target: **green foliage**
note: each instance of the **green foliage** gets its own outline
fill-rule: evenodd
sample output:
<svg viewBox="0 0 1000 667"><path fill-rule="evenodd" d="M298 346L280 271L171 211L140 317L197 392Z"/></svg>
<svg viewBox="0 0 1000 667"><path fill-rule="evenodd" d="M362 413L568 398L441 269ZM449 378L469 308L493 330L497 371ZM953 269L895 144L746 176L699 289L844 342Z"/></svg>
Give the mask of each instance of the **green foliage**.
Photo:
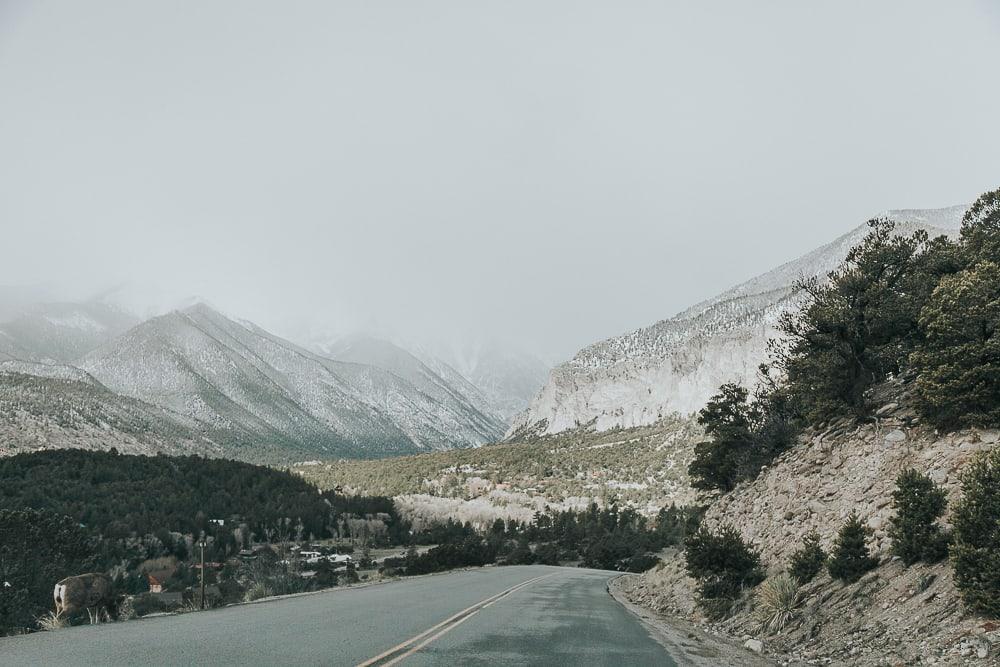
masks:
<svg viewBox="0 0 1000 667"><path fill-rule="evenodd" d="M383 514L390 518L391 533L406 533L410 529L395 518L393 502L387 498L345 497L329 492L321 495L315 487L298 476L270 468L233 461L186 456L137 456L78 450L52 450L0 458L0 508L15 509L29 507L67 515L96 534L108 539L124 539L134 535L156 535L161 542L173 541L169 533L213 535L219 547L236 548L231 527L220 527L209 520L221 519L232 525L234 517L246 523L247 531L262 539L267 531L293 536L295 525L301 522L304 536L326 537L337 514Z"/></svg>
<svg viewBox="0 0 1000 667"><path fill-rule="evenodd" d="M944 278L920 314L920 322L925 338L923 344L911 357L911 364L918 374L917 385L918 408L923 416L936 425L946 427L1000 424L1000 336L996 335L1000 327L1000 265L991 261L983 261L964 271Z"/></svg>
<svg viewBox="0 0 1000 667"><path fill-rule="evenodd" d="M799 585L804 585L813 579L822 569L827 561L827 555L820 545L820 535L814 531L804 537L801 548L792 554L789 569L789 573Z"/></svg>
<svg viewBox="0 0 1000 667"><path fill-rule="evenodd" d="M888 532L892 540L892 550L907 566L922 561L934 564L947 556L949 537L936 522L946 509L946 493L929 478L912 469L901 472L896 481L897 487L893 494L894 507L897 511Z"/></svg>
<svg viewBox="0 0 1000 667"><path fill-rule="evenodd" d="M990 451L981 453L969 463L962 477L963 496L954 509L952 520L954 528L951 555L956 585L969 608L979 613L995 618L1000 618L1000 519L1000 448L995 448Z"/></svg>
<svg viewBox="0 0 1000 667"><path fill-rule="evenodd" d="M442 571L463 567L473 567L486 565L496 561L497 550L494 544L478 536L473 534L460 541L442 544L412 559L407 558L406 565L407 575L424 574Z"/></svg>
<svg viewBox="0 0 1000 667"><path fill-rule="evenodd" d="M831 577L847 583L852 583L856 581L867 572L875 568L878 564L878 560L870 555L865 542L868 531L856 514L852 514L839 532L830 558L827 564Z"/></svg>
<svg viewBox="0 0 1000 667"><path fill-rule="evenodd" d="M798 412L812 423L843 414L865 415L867 411L867 391L890 374L897 373L918 337L917 321L921 307L937 283L941 272L949 270L950 264L942 260L952 246L946 239L929 240L925 232L919 231L908 237L896 235L891 220L875 219L869 222L871 230L859 245L851 249L843 265L829 275L829 281L807 280L797 285L807 300L801 312L785 316L779 325L787 344L777 350L776 364L784 373L790 397Z"/></svg>
<svg viewBox="0 0 1000 667"><path fill-rule="evenodd" d="M961 231L961 241L970 262L974 264L983 261L991 261L1000 264L1000 189L982 194L963 216Z"/></svg>
<svg viewBox="0 0 1000 667"><path fill-rule="evenodd" d="M35 626L35 621L53 607L52 592L55 584L61 579L93 570L96 556L92 537L69 517L51 512L28 509L18 510L0 509L0 635Z"/></svg>
<svg viewBox="0 0 1000 667"><path fill-rule="evenodd" d="M713 396L699 413L698 420L712 440L699 443L695 449L695 457L688 469L692 486L701 489L717 489L724 492L732 490L740 480L755 478L761 468L792 443L795 429L788 419L786 412L776 399L781 395L776 393L758 395L750 400L747 389L735 384L725 384L720 387L719 393Z"/></svg>
<svg viewBox="0 0 1000 667"><path fill-rule="evenodd" d="M744 541L736 529L729 525L721 527L716 534L703 526L687 539L685 551L685 561L688 574L698 581L698 603L707 616L714 619L724 618L745 589L755 586L764 579L759 553Z"/></svg>

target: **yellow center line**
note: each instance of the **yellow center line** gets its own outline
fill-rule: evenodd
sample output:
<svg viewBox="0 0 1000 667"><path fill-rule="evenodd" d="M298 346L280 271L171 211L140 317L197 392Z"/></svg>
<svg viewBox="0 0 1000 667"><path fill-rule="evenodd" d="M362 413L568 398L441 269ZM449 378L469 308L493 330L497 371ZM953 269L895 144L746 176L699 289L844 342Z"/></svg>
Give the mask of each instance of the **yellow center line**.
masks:
<svg viewBox="0 0 1000 667"><path fill-rule="evenodd" d="M422 642L389 661L384 663L382 667L389 667L418 651L466 620L496 602L501 598L513 593L522 588L552 575L552 574L535 577L478 602L411 638L356 666L359 667L370 667L418 642Z"/></svg>

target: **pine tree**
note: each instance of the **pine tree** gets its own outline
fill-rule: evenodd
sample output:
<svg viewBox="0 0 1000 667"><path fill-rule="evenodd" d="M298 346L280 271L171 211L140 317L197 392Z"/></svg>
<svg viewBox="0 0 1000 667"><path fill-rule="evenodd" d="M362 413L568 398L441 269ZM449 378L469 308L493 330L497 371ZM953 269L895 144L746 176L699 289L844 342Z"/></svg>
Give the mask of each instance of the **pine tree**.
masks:
<svg viewBox="0 0 1000 667"><path fill-rule="evenodd" d="M820 572L827 560L827 555L820 545L820 535L814 531L804 537L802 547L793 554L790 561L789 572L799 585L803 585L809 582Z"/></svg>
<svg viewBox="0 0 1000 667"><path fill-rule="evenodd" d="M832 554L827 566L831 576L846 583L852 583L860 579L863 574L875 568L878 564L878 560L870 556L866 543L867 529L856 514L852 514L839 532L834 547Z"/></svg>
<svg viewBox="0 0 1000 667"><path fill-rule="evenodd" d="M785 375L790 395L799 412L808 420L814 422L845 414L865 415L867 411L867 392L873 385L898 370L918 337L917 319L921 308L936 284L940 273L951 268L949 263L940 261L952 244L943 238L932 240L921 230L908 237L895 234L894 223L886 219L875 219L869 222L871 230L861 243L851 249L843 265L828 275L828 280L804 280L797 285L807 299L802 311L785 315L779 325L786 342L773 350L775 366Z"/></svg>
<svg viewBox="0 0 1000 667"><path fill-rule="evenodd" d="M892 551L908 566L920 561L932 563L942 560L947 554L949 537L935 521L944 513L947 504L945 491L939 487L928 477L912 469L901 472L896 481L897 487L893 494L893 501L896 514L888 531L892 541Z"/></svg>
<svg viewBox="0 0 1000 667"><path fill-rule="evenodd" d="M965 271L943 279L921 312L920 324L925 340L911 356L911 365L918 374L916 385L919 410L922 416L935 425L946 427L974 425L990 425L1000 423L1000 291L1000 264L986 260Z"/></svg>
<svg viewBox="0 0 1000 667"><path fill-rule="evenodd" d="M1000 618L1000 502L1000 448L995 448L990 451L982 453L970 462L962 477L963 496L956 506L953 517L954 537L951 553L956 585L961 593L966 604L976 612L995 618Z"/></svg>
<svg viewBox="0 0 1000 667"><path fill-rule="evenodd" d="M721 527L716 534L703 526L687 539L685 551L686 568L689 575L698 580L698 604L710 618L721 618L727 615L743 590L758 585L764 578L759 553L743 539L736 529L729 525Z"/></svg>
<svg viewBox="0 0 1000 667"><path fill-rule="evenodd" d="M983 261L1000 262L1000 189L982 194L964 214L961 229L961 242L972 263Z"/></svg>

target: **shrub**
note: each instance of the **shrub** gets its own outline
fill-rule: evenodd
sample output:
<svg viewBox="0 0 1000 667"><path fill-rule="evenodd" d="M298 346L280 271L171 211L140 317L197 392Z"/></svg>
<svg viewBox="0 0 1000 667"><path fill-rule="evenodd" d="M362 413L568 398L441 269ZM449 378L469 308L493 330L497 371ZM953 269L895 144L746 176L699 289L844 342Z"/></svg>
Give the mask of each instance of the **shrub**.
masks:
<svg viewBox="0 0 1000 667"><path fill-rule="evenodd" d="M744 540L736 529L730 526L722 526L716 534L703 526L687 540L685 552L686 568L689 575L698 580L698 603L707 616L714 619L722 618L729 614L733 606L745 589L755 586L764 579L759 554Z"/></svg>
<svg viewBox="0 0 1000 667"><path fill-rule="evenodd" d="M244 602L249 602L273 596L274 592L269 587L262 583L254 583L247 588L243 598Z"/></svg>
<svg viewBox="0 0 1000 667"><path fill-rule="evenodd" d="M944 513L947 504L945 491L939 487L928 477L912 469L901 472L896 481L897 487L893 494L893 501L896 514L888 531L892 541L892 551L908 566L922 560L929 563L939 562L947 555L949 537L935 521Z"/></svg>
<svg viewBox="0 0 1000 667"><path fill-rule="evenodd" d="M54 611L50 611L42 616L37 621L38 628L44 631L49 631L68 627L69 623L68 619L57 616Z"/></svg>
<svg viewBox="0 0 1000 667"><path fill-rule="evenodd" d="M794 578L790 574L783 573L766 581L759 589L757 595L757 606L755 612L763 631L770 634L780 632L794 616L795 610L800 602L799 588Z"/></svg>
<svg viewBox="0 0 1000 667"><path fill-rule="evenodd" d="M625 571L633 573L640 573L648 570L660 563L660 558L654 554L650 553L634 555L626 561Z"/></svg>
<svg viewBox="0 0 1000 667"><path fill-rule="evenodd" d="M800 586L809 582L821 571L827 560L827 555L820 545L820 535L814 531L803 537L802 547L791 556L789 573Z"/></svg>
<svg viewBox="0 0 1000 667"><path fill-rule="evenodd" d="M956 505L953 518L954 540L951 551L955 582L966 604L976 612L1000 619L1000 522L997 518L1000 514L1000 447L979 455L970 462L962 477L963 496Z"/></svg>
<svg viewBox="0 0 1000 667"><path fill-rule="evenodd" d="M870 556L868 549L865 543L868 531L856 514L852 514L839 532L834 548L828 563L828 569L832 577L847 583L852 583L858 580L864 574L877 566L878 560Z"/></svg>

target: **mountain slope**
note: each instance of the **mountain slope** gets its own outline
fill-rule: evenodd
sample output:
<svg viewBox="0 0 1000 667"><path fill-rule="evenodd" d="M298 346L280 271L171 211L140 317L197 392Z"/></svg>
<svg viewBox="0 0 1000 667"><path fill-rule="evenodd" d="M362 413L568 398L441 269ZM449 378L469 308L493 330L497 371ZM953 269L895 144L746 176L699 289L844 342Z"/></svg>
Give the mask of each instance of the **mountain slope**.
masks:
<svg viewBox="0 0 1000 667"><path fill-rule="evenodd" d="M408 382L422 392L440 403L467 403L480 413L479 420L483 429L494 439L501 438L505 429L505 424L500 416L493 412L487 399L469 380L443 362L438 363L434 369L403 348L383 339L357 333L322 348L325 356L341 361L372 366L385 370Z"/></svg>
<svg viewBox="0 0 1000 667"><path fill-rule="evenodd" d="M135 317L123 310L98 302L76 303L41 303L24 307L17 316L0 324L0 357L30 361L53 363L70 363L122 333L139 322Z"/></svg>
<svg viewBox="0 0 1000 667"><path fill-rule="evenodd" d="M673 412L688 413L697 411L721 384L734 381L752 386L759 364L765 360L767 340L776 336L775 326L781 314L798 305L792 287L798 278L825 275L841 263L848 252L868 231L867 225L860 226L830 243L688 309L674 317L633 332L593 344L551 371L548 381L526 411L515 418L507 436L526 430L554 433L592 423L597 430L651 424ZM884 215L896 221L898 233L905 234L922 227L932 234L956 234L966 205L943 209L889 211Z"/></svg>
<svg viewBox="0 0 1000 667"><path fill-rule="evenodd" d="M85 357L79 365L113 391L169 409L192 418L245 447L281 448L296 456L379 456L481 444L493 436L490 426L474 408L458 401L440 402L394 374L378 368L334 361L304 350L253 325L232 321L203 304L148 320Z"/></svg>
<svg viewBox="0 0 1000 667"><path fill-rule="evenodd" d="M44 366L19 362L0 363L0 456L44 449L70 448L100 450L115 448L120 452L151 455L156 453L221 455L225 448L207 438L196 421L143 402L113 393L85 372L67 366Z"/></svg>
<svg viewBox="0 0 1000 667"><path fill-rule="evenodd" d="M467 344L447 347L436 346L435 351L417 350L413 352L436 371L441 364L458 372L480 391L494 411L505 423L509 423L515 416L526 408L544 384L551 366L533 354L495 341L479 341Z"/></svg>

